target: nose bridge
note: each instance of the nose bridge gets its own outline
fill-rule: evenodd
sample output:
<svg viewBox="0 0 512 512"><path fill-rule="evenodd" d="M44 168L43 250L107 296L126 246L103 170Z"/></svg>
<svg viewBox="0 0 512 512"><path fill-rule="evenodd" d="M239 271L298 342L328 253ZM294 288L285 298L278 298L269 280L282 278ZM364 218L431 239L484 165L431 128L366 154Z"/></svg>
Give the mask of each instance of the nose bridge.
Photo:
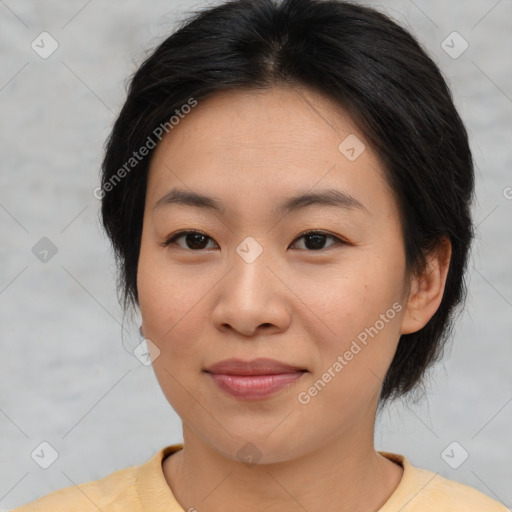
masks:
<svg viewBox="0 0 512 512"><path fill-rule="evenodd" d="M233 291L239 304L246 304L252 308L257 307L260 300L265 300L265 290L270 284L267 282L271 275L267 267L271 265L270 258L270 251L264 248L262 244L252 236L247 236L236 248L232 258L233 272L231 286Z"/></svg>
<svg viewBox="0 0 512 512"><path fill-rule="evenodd" d="M275 260L272 256L271 251L266 249L254 237L246 237L235 249L229 259L229 270L221 284L221 289L213 314L213 319L219 330L229 326L245 336L253 336L259 326L267 327L272 326L281 331L289 322L289 313L288 308L284 303L279 301L280 291L279 279L276 279L269 267L275 266Z"/></svg>

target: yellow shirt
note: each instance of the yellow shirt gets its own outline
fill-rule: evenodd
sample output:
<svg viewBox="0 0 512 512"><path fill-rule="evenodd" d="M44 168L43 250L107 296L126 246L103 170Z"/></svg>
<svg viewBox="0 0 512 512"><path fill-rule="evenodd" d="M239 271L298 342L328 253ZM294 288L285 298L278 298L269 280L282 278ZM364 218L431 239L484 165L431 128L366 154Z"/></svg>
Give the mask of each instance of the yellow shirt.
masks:
<svg viewBox="0 0 512 512"><path fill-rule="evenodd" d="M133 466L116 471L102 479L57 490L26 505L12 510L11 512L96 512L100 511L105 512L185 512L176 500L165 479L162 467L162 460L168 455L182 449L183 444L175 444L164 448L156 453L150 460L139 466ZM402 478L397 488L378 512L509 512L507 508L476 489L454 481L446 479L438 474L412 466L404 456L386 452L377 452L385 457L402 465L404 469Z"/></svg>

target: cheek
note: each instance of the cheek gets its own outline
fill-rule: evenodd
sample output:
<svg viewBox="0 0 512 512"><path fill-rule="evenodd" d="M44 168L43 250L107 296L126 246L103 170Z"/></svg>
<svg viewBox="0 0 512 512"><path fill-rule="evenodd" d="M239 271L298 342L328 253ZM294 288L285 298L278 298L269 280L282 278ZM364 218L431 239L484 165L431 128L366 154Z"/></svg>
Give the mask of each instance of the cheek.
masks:
<svg viewBox="0 0 512 512"><path fill-rule="evenodd" d="M389 280L383 278L383 272L376 266L375 261L361 255L339 262L328 271L315 269L310 274L304 273L294 279L294 292L309 310L309 316L312 322L316 322L329 338L336 339L346 339L351 337L367 325L369 319L375 321L381 312L389 307L388 303L393 295L394 291Z"/></svg>
<svg viewBox="0 0 512 512"><path fill-rule="evenodd" d="M190 390L194 389L194 397L201 400L201 392L195 388L195 380L200 371L199 350L194 341L202 338L196 331L201 324L194 315L199 313L199 309L194 308L194 304L198 302L193 289L187 287L185 277L178 272L167 269L158 252L145 251L141 248L137 278L140 310L142 317L145 337L152 342L148 346L152 361L153 370L161 388L168 401L181 417L186 417L190 408Z"/></svg>
<svg viewBox="0 0 512 512"><path fill-rule="evenodd" d="M144 245L144 242L141 247L138 266L137 280L139 304L143 322L145 335L161 348L164 335L179 319L181 301L179 297L183 292L183 288L176 281L176 277L172 277L172 273L166 271L165 262L161 261L157 251Z"/></svg>
<svg viewBox="0 0 512 512"><path fill-rule="evenodd" d="M310 324L307 328L312 336L317 339L321 362L316 370L323 372L332 366L338 357L346 354L343 373L352 375L357 381L361 376L360 367L367 367L379 375L383 372L393 356L399 336L401 312L403 306L400 302L400 293L402 284L400 264L392 265L376 257L371 255L345 261L343 267L339 267L321 280L302 280L296 295L303 297L309 309Z"/></svg>
<svg viewBox="0 0 512 512"><path fill-rule="evenodd" d="M145 251L141 250L137 278L138 284L139 304L143 322L145 336L156 345L164 357L157 360L160 365L165 358L167 366L171 366L174 373L178 366L177 362L189 359L193 356L197 359L197 344L202 337L200 332L205 324L201 307L201 299L213 285L202 279L197 279L197 271L194 279L176 267L171 268L161 255L156 252Z"/></svg>
<svg viewBox="0 0 512 512"><path fill-rule="evenodd" d="M145 332L153 331L159 320L169 313L169 306L170 302L166 292L167 288L159 270L157 265L146 255L144 250L141 250L138 267L137 282L138 290L139 304L145 328Z"/></svg>

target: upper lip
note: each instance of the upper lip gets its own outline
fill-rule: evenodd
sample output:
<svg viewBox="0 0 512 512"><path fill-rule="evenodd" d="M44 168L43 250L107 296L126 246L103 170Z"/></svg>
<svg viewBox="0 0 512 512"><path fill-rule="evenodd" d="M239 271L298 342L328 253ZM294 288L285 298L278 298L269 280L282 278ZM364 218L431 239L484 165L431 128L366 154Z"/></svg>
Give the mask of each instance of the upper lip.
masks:
<svg viewBox="0 0 512 512"><path fill-rule="evenodd" d="M300 371L306 371L306 369L296 366L284 363L277 360L265 358L259 358L247 361L234 358L221 361L214 364L205 369L206 372L217 374L234 375L267 375L288 373L292 373Z"/></svg>

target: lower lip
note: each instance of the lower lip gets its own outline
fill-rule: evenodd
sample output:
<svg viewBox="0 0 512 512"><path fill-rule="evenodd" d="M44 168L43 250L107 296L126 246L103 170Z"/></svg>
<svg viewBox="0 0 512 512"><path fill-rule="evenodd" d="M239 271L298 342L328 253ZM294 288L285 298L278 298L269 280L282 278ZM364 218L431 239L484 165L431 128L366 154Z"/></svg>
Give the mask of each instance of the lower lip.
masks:
<svg viewBox="0 0 512 512"><path fill-rule="evenodd" d="M265 375L245 376L237 375L215 374L209 373L216 384L224 391L229 394L238 398L250 400L261 399L268 397L285 387L298 380L305 372L284 373L286 374Z"/></svg>

